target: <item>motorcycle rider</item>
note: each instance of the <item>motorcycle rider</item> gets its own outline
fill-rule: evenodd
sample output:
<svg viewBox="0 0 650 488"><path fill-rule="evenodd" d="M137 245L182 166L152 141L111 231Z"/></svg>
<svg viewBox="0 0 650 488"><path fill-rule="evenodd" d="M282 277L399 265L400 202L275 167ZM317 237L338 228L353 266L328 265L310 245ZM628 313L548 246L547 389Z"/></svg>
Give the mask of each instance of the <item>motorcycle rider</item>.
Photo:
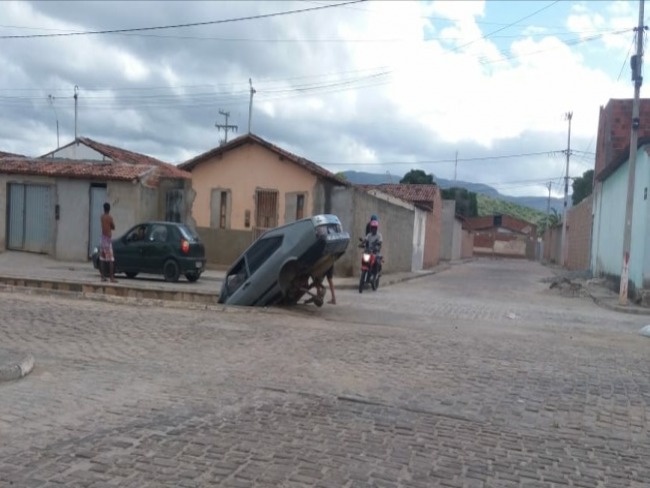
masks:
<svg viewBox="0 0 650 488"><path fill-rule="evenodd" d="M378 272L381 268L381 257L380 253L383 240L381 234L378 230L378 220L372 219L369 224L370 231L367 235L365 239L365 243L366 247L370 252L375 252L377 256L375 266L378 267Z"/></svg>
<svg viewBox="0 0 650 488"><path fill-rule="evenodd" d="M370 234L371 230L371 226L370 225L373 220L379 222L379 219L376 214L372 214L370 218L370 219L366 225L365 235L366 233L366 235Z"/></svg>

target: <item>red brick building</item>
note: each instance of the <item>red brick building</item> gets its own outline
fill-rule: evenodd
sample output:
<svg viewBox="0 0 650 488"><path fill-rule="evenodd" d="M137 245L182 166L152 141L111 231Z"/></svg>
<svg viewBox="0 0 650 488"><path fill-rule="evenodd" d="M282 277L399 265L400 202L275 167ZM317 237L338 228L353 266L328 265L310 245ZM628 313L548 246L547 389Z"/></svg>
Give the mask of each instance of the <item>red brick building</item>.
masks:
<svg viewBox="0 0 650 488"><path fill-rule="evenodd" d="M506 215L491 215L479 217L468 218L465 223L465 228L474 232L474 246L473 251L474 255L501 257L535 259L535 254L537 235L537 226L529 222Z"/></svg>

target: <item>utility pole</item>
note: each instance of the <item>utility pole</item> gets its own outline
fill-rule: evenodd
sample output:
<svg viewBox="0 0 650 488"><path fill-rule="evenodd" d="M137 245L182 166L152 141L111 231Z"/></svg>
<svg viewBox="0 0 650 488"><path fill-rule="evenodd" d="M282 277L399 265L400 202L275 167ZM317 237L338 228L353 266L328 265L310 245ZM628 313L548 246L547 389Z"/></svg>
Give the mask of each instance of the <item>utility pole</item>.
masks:
<svg viewBox="0 0 650 488"><path fill-rule="evenodd" d="M54 104L54 100L56 98L54 97L50 94L49 93L48 98L49 103L55 114L56 123L57 143L57 150L60 146L59 137L59 126L58 115L55 108Z"/></svg>
<svg viewBox="0 0 650 488"><path fill-rule="evenodd" d="M454 176L454 182L458 181L457 180L457 171L458 155L458 151L456 151L455 158Z"/></svg>
<svg viewBox="0 0 650 488"><path fill-rule="evenodd" d="M632 78L634 82L634 96L633 103L629 159L627 192L623 250L623 260L619 292L619 303L627 306L628 298L629 264L631 247L631 240L634 194L636 161L637 153L640 104L640 90L642 83L642 67L644 22L644 0L639 1L639 15L638 26L636 30L636 54L631 58Z"/></svg>
<svg viewBox="0 0 650 488"><path fill-rule="evenodd" d="M225 134L224 139L220 143L225 145L228 141L228 131L230 130L237 131L238 127L237 125L229 125L228 120L230 116L230 112L226 112L219 109L219 113L225 117L225 124L221 124L215 123L215 126L218 130L223 129Z"/></svg>
<svg viewBox="0 0 650 488"><path fill-rule="evenodd" d="M548 187L549 192L547 204L547 213L546 226L548 230L548 228L550 221L550 211L551 197L552 181L549 181L547 185Z"/></svg>
<svg viewBox="0 0 650 488"><path fill-rule="evenodd" d="M78 111L78 93L79 87L75 84L74 90L74 94L75 114L75 125L74 123L75 131L75 142L77 139L77 123L78 117L77 119Z"/></svg>
<svg viewBox="0 0 650 488"><path fill-rule="evenodd" d="M251 78L249 78L250 92L249 113L248 128L248 132L250 135L251 131L252 110L253 102L253 96L256 92L256 91L253 87Z"/></svg>
<svg viewBox="0 0 650 488"><path fill-rule="evenodd" d="M565 179L564 202L563 219L561 241L561 260L562 266L567 266L567 240L566 236L567 232L568 187L569 181L569 165L571 150L570 151L571 129L571 124L573 113L571 112L566 112L566 117L568 121L568 143L566 153L566 172Z"/></svg>

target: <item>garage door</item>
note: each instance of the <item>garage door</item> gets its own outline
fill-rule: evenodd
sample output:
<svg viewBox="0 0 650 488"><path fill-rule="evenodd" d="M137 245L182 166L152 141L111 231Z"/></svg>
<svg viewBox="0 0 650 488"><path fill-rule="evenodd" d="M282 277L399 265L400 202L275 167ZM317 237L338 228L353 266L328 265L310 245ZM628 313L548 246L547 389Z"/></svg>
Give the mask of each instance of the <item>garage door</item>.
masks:
<svg viewBox="0 0 650 488"><path fill-rule="evenodd" d="M52 186L20 184L11 183L9 187L8 198L8 249L45 253L49 252L53 249L52 240L52 234L54 215L53 193Z"/></svg>

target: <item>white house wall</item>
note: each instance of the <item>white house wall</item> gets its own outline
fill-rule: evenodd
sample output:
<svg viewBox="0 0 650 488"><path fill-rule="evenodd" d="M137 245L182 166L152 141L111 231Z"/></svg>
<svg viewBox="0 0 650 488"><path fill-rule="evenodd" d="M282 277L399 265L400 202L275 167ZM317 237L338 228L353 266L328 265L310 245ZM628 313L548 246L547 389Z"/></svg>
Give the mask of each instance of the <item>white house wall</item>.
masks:
<svg viewBox="0 0 650 488"><path fill-rule="evenodd" d="M48 158L61 158L77 160L84 160L111 161L97 151L83 144L71 144L71 145L63 147L53 152Z"/></svg>
<svg viewBox="0 0 650 488"><path fill-rule="evenodd" d="M453 221L452 234L452 238L451 257L452 261L456 261L461 259L462 249L462 222L454 217Z"/></svg>
<svg viewBox="0 0 650 488"><path fill-rule="evenodd" d="M627 161L601 184L595 195L594 210L594 224L592 246L592 268L595 275L600 276L604 275L613 278L620 278L623 255L623 240L629 163ZM645 251L649 228L648 222L648 195L650 183L650 168L647 153L643 147L638 151L635 177L634 204L630 261L630 279L638 289L643 287L644 277L650 276L650 254Z"/></svg>
<svg viewBox="0 0 650 488"><path fill-rule="evenodd" d="M132 227L142 220L141 203L140 193L141 187L139 184L130 182L109 182L107 188L107 197L108 201L111 205L111 213L115 222L115 227L114 235L119 236L123 234Z"/></svg>
<svg viewBox="0 0 650 488"><path fill-rule="evenodd" d="M414 209L414 221L413 244L412 271L418 271L423 269L424 257L424 241L426 225L427 212L416 207Z"/></svg>

